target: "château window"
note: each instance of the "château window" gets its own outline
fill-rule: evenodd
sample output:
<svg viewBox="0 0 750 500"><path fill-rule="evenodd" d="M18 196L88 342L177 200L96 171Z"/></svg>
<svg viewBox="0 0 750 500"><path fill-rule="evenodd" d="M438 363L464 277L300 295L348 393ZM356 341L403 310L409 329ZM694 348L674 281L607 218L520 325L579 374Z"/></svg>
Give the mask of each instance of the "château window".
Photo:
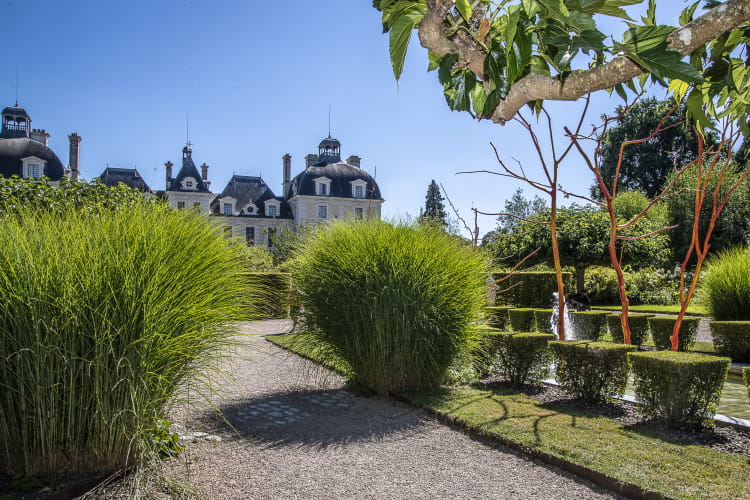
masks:
<svg viewBox="0 0 750 500"><path fill-rule="evenodd" d="M354 210L355 219L359 220L363 219L364 213L364 211L362 207L355 207Z"/></svg>
<svg viewBox="0 0 750 500"><path fill-rule="evenodd" d="M255 227L246 227L246 241L249 247L255 245Z"/></svg>
<svg viewBox="0 0 750 500"><path fill-rule="evenodd" d="M42 168L41 164L37 163L25 163L24 166L24 178L34 178L38 179L42 177Z"/></svg>
<svg viewBox="0 0 750 500"><path fill-rule="evenodd" d="M271 217L276 217L278 214L277 206L275 205L269 205L268 208L268 216Z"/></svg>
<svg viewBox="0 0 750 500"><path fill-rule="evenodd" d="M327 217L327 206L323 205L319 206L318 207L318 218L321 219L326 219Z"/></svg>
<svg viewBox="0 0 750 500"><path fill-rule="evenodd" d="M189 180L187 180L186 183L186 187L189 188L193 188L194 184L193 181Z"/></svg>
<svg viewBox="0 0 750 500"><path fill-rule="evenodd" d="M177 209L179 209L181 210L185 208L185 202L183 201L178 201L177 204Z"/></svg>
<svg viewBox="0 0 750 500"><path fill-rule="evenodd" d="M194 202L192 207L198 211L202 210L201 209L201 203L199 202Z"/></svg>
<svg viewBox="0 0 750 500"><path fill-rule="evenodd" d="M357 198L364 198L364 187L360 185L356 185L355 188L355 192L354 197Z"/></svg>
<svg viewBox="0 0 750 500"><path fill-rule="evenodd" d="M317 195L322 196L326 196L328 195L327 188L328 188L327 184L321 183L320 182L317 186L318 190Z"/></svg>
<svg viewBox="0 0 750 500"><path fill-rule="evenodd" d="M226 215L231 216L233 213L233 208L231 203L224 203L223 206L223 214Z"/></svg>
<svg viewBox="0 0 750 500"><path fill-rule="evenodd" d="M275 242L276 234L276 228L272 227L268 228L267 232L268 240L268 247L273 247Z"/></svg>

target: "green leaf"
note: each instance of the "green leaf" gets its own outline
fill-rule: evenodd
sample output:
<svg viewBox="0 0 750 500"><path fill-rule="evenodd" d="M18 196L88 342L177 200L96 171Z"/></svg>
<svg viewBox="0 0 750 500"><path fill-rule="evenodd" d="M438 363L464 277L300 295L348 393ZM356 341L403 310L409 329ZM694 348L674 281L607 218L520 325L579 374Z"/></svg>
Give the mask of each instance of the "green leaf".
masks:
<svg viewBox="0 0 750 500"><path fill-rule="evenodd" d="M637 53L657 47L665 42L667 37L676 29L674 27L665 25L660 25L656 26L641 26L629 29L623 34L622 43L627 53Z"/></svg>
<svg viewBox="0 0 750 500"><path fill-rule="evenodd" d="M498 40L493 39L490 47L490 51L485 58L484 65L484 72L487 77L499 87L498 82L505 81L505 74L507 63L504 49Z"/></svg>
<svg viewBox="0 0 750 500"><path fill-rule="evenodd" d="M459 69L453 75L451 81L448 85L445 94L449 105L453 110L462 111L470 111L471 107L471 92L477 82L475 75L471 71L464 69Z"/></svg>
<svg viewBox="0 0 750 500"><path fill-rule="evenodd" d="M428 50L428 62L429 60L427 71L429 72L434 70L438 68L440 64L441 60L441 56L433 52Z"/></svg>
<svg viewBox="0 0 750 500"><path fill-rule="evenodd" d="M482 86L483 85L475 85L471 92L471 98L473 110L476 115L482 115L486 104L487 96Z"/></svg>
<svg viewBox="0 0 750 500"><path fill-rule="evenodd" d="M623 99L623 101L627 102L627 93L623 85L621 84L617 84L614 88L615 92Z"/></svg>
<svg viewBox="0 0 750 500"><path fill-rule="evenodd" d="M679 17L679 22L680 26L684 26L692 21L694 12L700 3L700 0L699 0L684 9L681 13Z"/></svg>
<svg viewBox="0 0 750 500"><path fill-rule="evenodd" d="M648 26L653 26L656 24L655 15L656 6L655 4L655 0L649 0L649 5L647 11L647 13L645 17L642 16L641 19L644 24Z"/></svg>
<svg viewBox="0 0 750 500"><path fill-rule="evenodd" d="M587 31L592 31L596 30L596 25L592 16L589 14L579 11L572 11L568 18L568 24L574 27L578 32Z"/></svg>
<svg viewBox="0 0 750 500"><path fill-rule="evenodd" d="M562 0L537 0L538 3L542 5L555 17L562 21L566 21L569 15L569 12Z"/></svg>
<svg viewBox="0 0 750 500"><path fill-rule="evenodd" d="M456 8L459 13L464 19L465 21L469 22L472 14L472 9L469 0L456 0L455 5L456 3Z"/></svg>
<svg viewBox="0 0 750 500"><path fill-rule="evenodd" d="M443 85L449 84L452 76L454 64L458 61L458 54L446 54L441 60L439 66L438 76L440 83L445 84Z"/></svg>
<svg viewBox="0 0 750 500"><path fill-rule="evenodd" d="M686 101L687 115L696 120L702 127L713 128L713 124L706 114L703 107L703 97L701 92L698 88L694 88L690 93Z"/></svg>
<svg viewBox="0 0 750 500"><path fill-rule="evenodd" d="M630 5L641 3L643 0L607 0L603 6L597 10L598 13L604 15L621 18L627 20L632 20L625 10L620 7Z"/></svg>
<svg viewBox="0 0 750 500"><path fill-rule="evenodd" d="M519 23L520 15L520 10L516 9L509 9L509 13L507 17L505 34L505 38L506 46L511 46L515 38Z"/></svg>
<svg viewBox="0 0 750 500"><path fill-rule="evenodd" d="M547 76L551 75L548 63L546 62L544 58L537 56L532 56L529 66L530 72L532 74Z"/></svg>
<svg viewBox="0 0 750 500"><path fill-rule="evenodd" d="M413 31L424 16L426 12L426 4L410 3L399 4L390 14L388 21L390 28L389 33L390 55L394 75L397 81L398 81L403 70L404 63L409 42Z"/></svg>
<svg viewBox="0 0 750 500"><path fill-rule="evenodd" d="M493 112L501 100L505 96L501 96L499 90L492 90L487 96L484 108L481 114L483 117L487 117L491 116Z"/></svg>
<svg viewBox="0 0 750 500"><path fill-rule="evenodd" d="M691 65L681 60L682 56L678 52L667 50L665 46L653 48L636 54L628 54L628 57L645 69L655 77L660 80L666 78L671 79L676 78L691 83L699 82L703 80L702 75Z"/></svg>
<svg viewBox="0 0 750 500"><path fill-rule="evenodd" d="M506 75L510 86L516 81L522 76L527 65L530 63L532 50L531 39L527 37L518 36L506 54L507 58Z"/></svg>

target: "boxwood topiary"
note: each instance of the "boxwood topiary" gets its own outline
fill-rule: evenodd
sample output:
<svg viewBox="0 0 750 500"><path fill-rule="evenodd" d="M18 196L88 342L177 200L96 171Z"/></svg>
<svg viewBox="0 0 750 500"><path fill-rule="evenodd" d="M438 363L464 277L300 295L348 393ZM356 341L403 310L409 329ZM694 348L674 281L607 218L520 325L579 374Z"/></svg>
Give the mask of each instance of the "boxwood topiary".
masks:
<svg viewBox="0 0 750 500"><path fill-rule="evenodd" d="M535 332L524 333L498 332L493 337L497 343L498 374L502 376L512 384L517 385L532 380L540 380L549 376L549 369L552 359L552 355L548 347L548 342L555 339L555 335Z"/></svg>
<svg viewBox="0 0 750 500"><path fill-rule="evenodd" d="M533 330L544 333L553 333L552 321L553 309L534 309L534 317Z"/></svg>
<svg viewBox="0 0 750 500"><path fill-rule="evenodd" d="M750 321L710 321L710 327L715 347L717 351L720 355L730 357L735 362L746 363L750 363Z"/></svg>
<svg viewBox="0 0 750 500"><path fill-rule="evenodd" d="M509 310L509 315L511 330L517 332L528 332L532 330L534 326L534 313L535 309L531 308L517 308Z"/></svg>
<svg viewBox="0 0 750 500"><path fill-rule="evenodd" d="M648 337L649 329L648 318L655 316L648 314L628 314L628 320L631 333L631 344L637 346L643 344ZM608 328L614 342L619 343L624 343L624 337L621 322L621 313L615 314L608 314L606 318Z"/></svg>
<svg viewBox="0 0 750 500"><path fill-rule="evenodd" d="M508 311L513 308L510 306L487 306L485 309L485 316L487 319L488 326L502 330L508 329L510 323Z"/></svg>
<svg viewBox="0 0 750 500"><path fill-rule="evenodd" d="M604 401L611 394L623 394L626 386L628 373L627 353L637 350L635 346L605 342L575 341L554 341L549 344L555 356L557 365L555 377L562 389L576 398L594 402Z"/></svg>
<svg viewBox="0 0 750 500"><path fill-rule="evenodd" d="M628 357L634 377L634 388L640 411L644 416L663 419L670 427L695 429L713 425L712 419L718 405L731 360L727 358L701 354L666 351L629 353Z"/></svg>
<svg viewBox="0 0 750 500"><path fill-rule="evenodd" d="M604 331L606 322L607 312L592 311L579 311L581 312L571 311L570 316L571 326L576 339L581 340L591 340L595 341L600 339Z"/></svg>
<svg viewBox="0 0 750 500"><path fill-rule="evenodd" d="M672 346L671 339L675 323L677 318L672 316L654 316L647 319L649 327L655 345L658 350L671 350ZM679 332L678 345L678 351L684 352L690 349L695 342L700 319L694 317L690 318L686 317L682 321Z"/></svg>

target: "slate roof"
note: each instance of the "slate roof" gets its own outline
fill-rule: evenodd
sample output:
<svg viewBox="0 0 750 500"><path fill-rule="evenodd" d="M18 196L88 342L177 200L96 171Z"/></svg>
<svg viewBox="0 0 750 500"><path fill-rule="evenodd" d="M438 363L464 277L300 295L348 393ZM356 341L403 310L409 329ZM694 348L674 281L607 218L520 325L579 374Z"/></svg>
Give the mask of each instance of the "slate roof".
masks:
<svg viewBox="0 0 750 500"><path fill-rule="evenodd" d="M210 192L198 169L193 161L191 155L192 151L187 145L183 150L183 157L182 166L176 176L172 178L167 187L167 191L175 191ZM196 189L183 189L181 182L187 177L191 177L196 180Z"/></svg>
<svg viewBox="0 0 750 500"><path fill-rule="evenodd" d="M133 189L136 189L145 192L149 192L150 188L135 168L120 168L108 167L97 177L101 182L108 187L112 187L116 186L120 183L122 183Z"/></svg>
<svg viewBox="0 0 750 500"><path fill-rule="evenodd" d="M291 212L285 201L281 197L276 197L269 187L261 177L253 176L233 175L225 187L221 194L214 198L211 204L211 212L214 214L221 214L220 198L231 197L236 200L235 207L239 209L244 209L251 201L257 208L257 213L252 215L242 214L242 216L253 217L268 217L265 213L265 201L273 199L280 201L280 215L276 218L292 218Z"/></svg>
<svg viewBox="0 0 750 500"><path fill-rule="evenodd" d="M320 162L308 167L292 179L287 197L291 198L294 194L295 185L297 190L296 195L316 196L314 178L325 177L331 180L329 197L353 198L351 181L360 179L366 181L365 199L383 200L379 188L373 177L363 169L341 162L330 163Z"/></svg>
<svg viewBox="0 0 750 500"><path fill-rule="evenodd" d="M29 119L30 117L26 111L22 108L18 106L8 106L2 110L1 115L11 114L17 116L21 116Z"/></svg>
<svg viewBox="0 0 750 500"><path fill-rule="evenodd" d="M46 161L43 174L51 180L56 181L60 180L65 173L63 165L57 156L50 148L39 142L33 140L27 137L21 137L17 138L0 138L0 174L4 177L10 177L14 175L22 178L23 168L22 158L34 156Z"/></svg>

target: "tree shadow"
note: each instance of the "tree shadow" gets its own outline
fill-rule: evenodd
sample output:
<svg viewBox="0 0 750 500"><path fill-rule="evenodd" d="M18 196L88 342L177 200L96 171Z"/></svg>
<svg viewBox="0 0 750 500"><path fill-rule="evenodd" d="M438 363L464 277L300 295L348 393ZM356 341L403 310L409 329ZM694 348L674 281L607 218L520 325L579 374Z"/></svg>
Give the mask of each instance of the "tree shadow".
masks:
<svg viewBox="0 0 750 500"><path fill-rule="evenodd" d="M334 389L324 390L292 390L285 392L272 393L219 406L220 413L205 410L198 418L196 424L223 431L232 439L248 440L267 447L295 446L321 448L383 439L394 434L419 433L428 417L421 412L386 397L359 397L345 390Z"/></svg>

